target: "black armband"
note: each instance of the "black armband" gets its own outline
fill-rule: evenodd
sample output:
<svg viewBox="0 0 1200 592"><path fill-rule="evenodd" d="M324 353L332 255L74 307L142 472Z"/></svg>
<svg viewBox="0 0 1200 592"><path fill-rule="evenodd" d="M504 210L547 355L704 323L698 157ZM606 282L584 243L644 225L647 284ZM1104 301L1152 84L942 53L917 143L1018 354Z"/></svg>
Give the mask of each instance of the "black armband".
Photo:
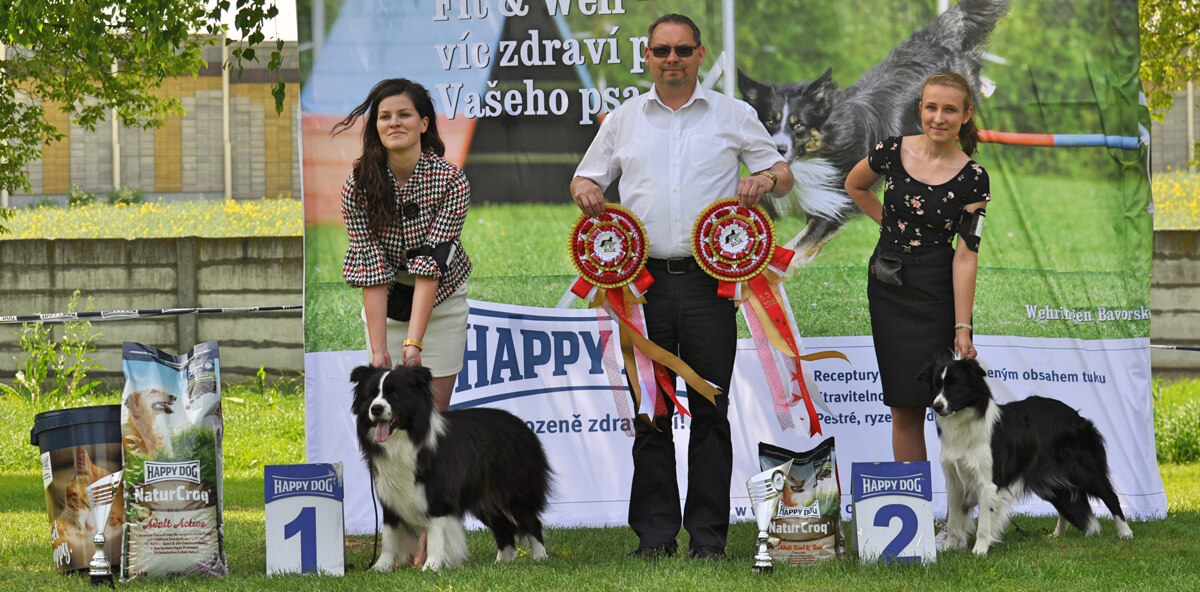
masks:
<svg viewBox="0 0 1200 592"><path fill-rule="evenodd" d="M983 207L971 212L964 211L960 220L958 231L961 238L966 241L966 245L971 251L978 252L979 250L986 211Z"/></svg>
<svg viewBox="0 0 1200 592"><path fill-rule="evenodd" d="M406 258L411 259L417 256L432 256L438 268L440 273L444 274L447 270L449 261L453 258L458 243L458 239L454 239L441 243L435 246L425 245L407 251Z"/></svg>

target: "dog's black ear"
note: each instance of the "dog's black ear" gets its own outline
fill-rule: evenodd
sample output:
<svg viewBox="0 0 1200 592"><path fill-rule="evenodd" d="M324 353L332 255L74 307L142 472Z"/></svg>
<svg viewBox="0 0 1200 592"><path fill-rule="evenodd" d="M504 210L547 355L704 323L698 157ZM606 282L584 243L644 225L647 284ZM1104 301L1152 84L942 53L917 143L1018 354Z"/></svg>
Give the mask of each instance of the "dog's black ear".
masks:
<svg viewBox="0 0 1200 592"><path fill-rule="evenodd" d="M986 378L986 372L983 368L981 364L975 359L967 360L968 364L971 374L978 378Z"/></svg>
<svg viewBox="0 0 1200 592"><path fill-rule="evenodd" d="M350 376L350 381L353 383L358 384L371 375L376 369L375 367L368 365L362 365L353 369Z"/></svg>
<svg viewBox="0 0 1200 592"><path fill-rule="evenodd" d="M428 367L422 366L416 366L412 368L416 374L422 381L426 383L430 383L433 378L431 372Z"/></svg>
<svg viewBox="0 0 1200 592"><path fill-rule="evenodd" d="M738 89L741 91L744 101L751 103L757 101L761 86L758 82L746 75L742 69L738 67L737 71Z"/></svg>
<svg viewBox="0 0 1200 592"><path fill-rule="evenodd" d="M837 86L832 79L832 68L830 67L819 77L812 82L806 90L806 94L809 96L810 100L816 103L823 103L828 97L828 96L837 90Z"/></svg>

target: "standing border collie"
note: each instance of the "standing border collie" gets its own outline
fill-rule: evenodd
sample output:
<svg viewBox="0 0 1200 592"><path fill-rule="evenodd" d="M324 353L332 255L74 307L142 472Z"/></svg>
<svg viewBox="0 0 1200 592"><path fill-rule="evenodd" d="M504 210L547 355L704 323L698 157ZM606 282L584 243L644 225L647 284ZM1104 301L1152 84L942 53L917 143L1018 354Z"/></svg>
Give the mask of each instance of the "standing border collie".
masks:
<svg viewBox="0 0 1200 592"><path fill-rule="evenodd" d="M373 570L389 572L397 560L417 554L420 532L427 531L427 559L423 568L436 571L459 566L467 559L468 550L462 519L468 511L491 530L498 548L496 562L514 560L516 536L530 546L532 559L546 559L540 515L547 505L550 471L541 442L520 418L500 409L477 408L437 412L430 388L432 377L427 368L398 366L393 369L362 366L353 369L350 379L355 385L353 407L359 446L369 466L382 507L385 527L381 554Z"/></svg>
<svg viewBox="0 0 1200 592"><path fill-rule="evenodd" d="M935 396L931 405L942 444L940 461L945 475L948 498L947 536L943 547L965 549L971 525L971 509L979 505L978 527L973 553L984 556L991 545L998 543L1007 526L1011 505L1029 491L1051 503L1060 514L1053 536L1063 535L1069 522L1090 537L1101 531L1088 497L1100 498L1113 516L1119 538L1133 537L1110 481L1104 441L1094 424L1060 401L1038 396L1002 405L996 403L985 380L985 372L976 360L940 357L920 373L917 380L928 381Z"/></svg>

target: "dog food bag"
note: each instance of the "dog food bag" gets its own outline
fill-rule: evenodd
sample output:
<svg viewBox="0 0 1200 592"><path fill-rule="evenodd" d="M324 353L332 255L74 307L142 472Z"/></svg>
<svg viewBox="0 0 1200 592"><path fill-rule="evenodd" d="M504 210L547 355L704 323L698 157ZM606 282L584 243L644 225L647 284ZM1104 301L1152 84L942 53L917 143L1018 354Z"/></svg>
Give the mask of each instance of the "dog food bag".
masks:
<svg viewBox="0 0 1200 592"><path fill-rule="evenodd" d="M841 496L833 437L829 437L807 452L795 452L766 443L759 443L760 468L764 470L781 465L790 459L794 460L775 514L770 524L768 545L773 561L778 564L812 564L841 556L845 548L840 509Z"/></svg>
<svg viewBox="0 0 1200 592"><path fill-rule="evenodd" d="M120 580L127 581L147 576L166 577L181 575L225 576L227 571L222 515L222 444L223 426L218 349L216 341L196 345L189 354L173 355L150 346L125 342L121 361L125 379L121 410L121 428L124 464L125 535L122 550Z"/></svg>

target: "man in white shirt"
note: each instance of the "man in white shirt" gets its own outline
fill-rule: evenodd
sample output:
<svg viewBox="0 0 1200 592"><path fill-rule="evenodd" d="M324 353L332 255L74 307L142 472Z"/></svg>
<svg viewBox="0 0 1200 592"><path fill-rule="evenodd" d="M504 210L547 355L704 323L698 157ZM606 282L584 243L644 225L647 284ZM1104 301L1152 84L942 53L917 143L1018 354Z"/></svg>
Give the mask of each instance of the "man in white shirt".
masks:
<svg viewBox="0 0 1200 592"><path fill-rule="evenodd" d="M736 317L733 302L717 295L717 281L701 270L690 252L691 229L701 210L718 199L735 196L744 207L755 207L765 194L785 195L794 183L791 172L749 104L700 87L696 78L706 56L699 29L689 17L669 13L650 25L645 55L654 83L651 90L626 102L607 116L569 184L574 201L586 215L598 216L604 211L604 190L617 178L620 202L643 222L648 236L648 268L655 280L646 295L644 308L649 339L677 356L722 391L714 405L689 389L688 406L692 416L689 441L687 497L681 517L670 408L651 425L639 420L633 447L634 470L628 522L640 539L635 557L652 558L674 555L681 524L690 534L690 558L724 560L728 526L732 449L728 416L728 393L736 350ZM756 173L739 178L739 162Z"/></svg>

